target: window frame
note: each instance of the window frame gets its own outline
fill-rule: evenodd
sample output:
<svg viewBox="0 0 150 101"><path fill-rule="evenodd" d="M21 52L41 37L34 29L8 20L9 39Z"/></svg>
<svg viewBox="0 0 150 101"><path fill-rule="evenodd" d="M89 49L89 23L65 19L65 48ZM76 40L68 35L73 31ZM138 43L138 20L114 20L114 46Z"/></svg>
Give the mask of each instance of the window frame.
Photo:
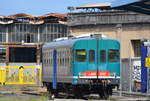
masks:
<svg viewBox="0 0 150 101"><path fill-rule="evenodd" d="M120 53L119 49L109 49L108 52L108 62L119 62L120 60ZM115 60L112 61L111 59L110 61L110 51L116 51L118 55L117 58L117 60L113 58L115 57L112 58ZM111 54L112 54L112 53L111 52Z"/></svg>
<svg viewBox="0 0 150 101"><path fill-rule="evenodd" d="M93 50L89 50L89 52L88 59L89 63L95 63L95 50L91 49ZM94 54L93 56L91 53L92 51ZM91 56L92 56L92 57L91 58ZM91 62L91 60L92 60L92 61Z"/></svg>
<svg viewBox="0 0 150 101"><path fill-rule="evenodd" d="M106 63L106 50L100 50L100 63ZM101 53L104 52L104 54ZM102 57L102 55L103 55L103 56Z"/></svg>
<svg viewBox="0 0 150 101"><path fill-rule="evenodd" d="M78 62L86 62L87 60L87 53L86 49L75 49L75 61ZM83 60L82 61L80 56L78 59L77 55L77 51L85 51L85 56Z"/></svg>

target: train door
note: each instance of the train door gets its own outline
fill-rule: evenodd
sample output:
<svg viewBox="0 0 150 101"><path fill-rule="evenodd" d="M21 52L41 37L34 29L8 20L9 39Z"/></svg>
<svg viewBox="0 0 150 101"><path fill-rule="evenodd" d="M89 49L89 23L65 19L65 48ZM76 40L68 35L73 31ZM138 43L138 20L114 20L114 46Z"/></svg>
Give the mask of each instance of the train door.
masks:
<svg viewBox="0 0 150 101"><path fill-rule="evenodd" d="M107 64L107 45L108 45L105 40L98 40L99 47L98 51L99 53L98 57L99 57L98 63L99 77L100 78L101 78L105 77L109 75L107 68L108 67Z"/></svg>
<svg viewBox="0 0 150 101"><path fill-rule="evenodd" d="M86 75L95 79L97 79L103 76L107 75L107 74L106 70L107 71L106 56L106 50L103 44L102 45L102 40L98 40L99 39L95 40L89 40L88 43L88 70L86 71L89 71L85 74L88 74Z"/></svg>
<svg viewBox="0 0 150 101"><path fill-rule="evenodd" d="M96 76L97 72L97 66L98 66L97 64L98 60L97 62L98 57L96 56L98 56L97 47L97 40L88 40L88 51L87 49L88 53L88 65L87 74L86 72L87 76L94 78L98 77Z"/></svg>

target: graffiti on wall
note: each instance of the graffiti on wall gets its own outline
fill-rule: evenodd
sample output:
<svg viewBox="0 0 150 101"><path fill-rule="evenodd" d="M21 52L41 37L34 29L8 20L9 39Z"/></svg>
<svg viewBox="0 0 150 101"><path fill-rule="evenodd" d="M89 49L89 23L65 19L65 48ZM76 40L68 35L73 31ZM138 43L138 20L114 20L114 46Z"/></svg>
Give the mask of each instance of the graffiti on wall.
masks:
<svg viewBox="0 0 150 101"><path fill-rule="evenodd" d="M140 60L137 60L133 61L133 71L132 78L133 76L133 81L140 82L141 82L141 61Z"/></svg>

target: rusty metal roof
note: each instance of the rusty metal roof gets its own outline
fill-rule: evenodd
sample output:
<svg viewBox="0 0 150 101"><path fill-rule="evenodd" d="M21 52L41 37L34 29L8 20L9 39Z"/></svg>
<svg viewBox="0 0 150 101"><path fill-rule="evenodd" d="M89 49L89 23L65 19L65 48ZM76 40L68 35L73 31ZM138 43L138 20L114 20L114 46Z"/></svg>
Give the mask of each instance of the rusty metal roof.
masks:
<svg viewBox="0 0 150 101"><path fill-rule="evenodd" d="M50 14L46 14L42 16L39 16L39 18L44 18L51 17L62 18L62 19L68 16L67 15L67 14L54 13L48 13Z"/></svg>
<svg viewBox="0 0 150 101"><path fill-rule="evenodd" d="M34 16L29 14L21 13L17 13L19 14L14 14L7 17L14 18L23 17L30 18L34 18L38 16Z"/></svg>
<svg viewBox="0 0 150 101"><path fill-rule="evenodd" d="M36 16L28 14L22 13L17 13L19 14L15 14L8 16L6 17L12 18L21 18L19 17L23 18L21 17L27 18L31 18L29 19L36 18L43 19L49 17L54 17L63 19L68 16L67 15L67 14L53 13L46 14L41 16ZM2 16L3 17L5 18L6 16ZM1 18L1 15L0 16Z"/></svg>
<svg viewBox="0 0 150 101"><path fill-rule="evenodd" d="M8 18L6 16L2 15L0 15L0 18Z"/></svg>
<svg viewBox="0 0 150 101"><path fill-rule="evenodd" d="M13 22L18 23L22 22L25 23L36 24L51 23L53 22L54 23L66 24L65 20L66 21L67 14L53 13L46 14L42 16L36 16L28 14L22 13L17 13L19 14L15 14L8 16L6 16L0 15L0 18L4 18L5 19L6 18L10 20L6 21L0 21L0 24L6 24L15 23ZM23 21L17 20L18 18L21 19L29 19L29 20L25 22ZM61 20L54 20L53 17L59 18ZM45 19L50 19L48 20L43 20Z"/></svg>

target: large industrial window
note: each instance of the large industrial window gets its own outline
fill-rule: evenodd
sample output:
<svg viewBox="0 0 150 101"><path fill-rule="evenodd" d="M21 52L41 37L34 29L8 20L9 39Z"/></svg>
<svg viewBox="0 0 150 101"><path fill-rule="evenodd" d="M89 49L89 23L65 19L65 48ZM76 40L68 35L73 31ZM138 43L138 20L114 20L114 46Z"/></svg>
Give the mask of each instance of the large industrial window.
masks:
<svg viewBox="0 0 150 101"><path fill-rule="evenodd" d="M95 51L94 50L90 50L89 53L89 62L92 63L95 61Z"/></svg>
<svg viewBox="0 0 150 101"><path fill-rule="evenodd" d="M24 42L29 43L33 42L34 38L32 34L25 34L24 37Z"/></svg>
<svg viewBox="0 0 150 101"><path fill-rule="evenodd" d="M111 62L119 62L119 58L120 60L119 55L119 50L111 49L108 51L108 61Z"/></svg>
<svg viewBox="0 0 150 101"><path fill-rule="evenodd" d="M106 51L105 50L101 50L100 53L100 62L102 63L106 62Z"/></svg>
<svg viewBox="0 0 150 101"><path fill-rule="evenodd" d="M12 47L11 49L10 47L10 62L24 62L22 63L27 62L36 62L36 48L21 47L17 47L17 48Z"/></svg>
<svg viewBox="0 0 150 101"><path fill-rule="evenodd" d="M79 49L81 50L76 50L75 53L75 60L79 62L85 62L86 60L86 50L84 49Z"/></svg>

